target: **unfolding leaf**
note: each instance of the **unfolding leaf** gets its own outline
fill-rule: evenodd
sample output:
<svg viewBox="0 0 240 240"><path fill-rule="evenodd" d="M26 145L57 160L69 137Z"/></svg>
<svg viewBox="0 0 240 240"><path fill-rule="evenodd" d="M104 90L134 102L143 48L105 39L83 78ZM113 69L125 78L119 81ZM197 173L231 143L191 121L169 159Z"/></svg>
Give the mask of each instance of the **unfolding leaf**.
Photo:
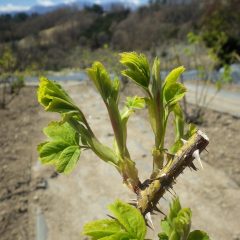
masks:
<svg viewBox="0 0 240 240"><path fill-rule="evenodd" d="M184 208L180 210L177 216L173 221L173 227L179 236L182 236L183 240L184 238L185 240L189 233L191 225L191 210L188 208Z"/></svg>
<svg viewBox="0 0 240 240"><path fill-rule="evenodd" d="M134 97L127 97L126 103L126 107L124 108L122 113L121 114L121 122L124 140L124 142L126 142L127 134L127 123L130 116L135 110L144 108L145 106L145 100L143 98L136 96Z"/></svg>
<svg viewBox="0 0 240 240"><path fill-rule="evenodd" d="M175 218L176 218L178 214L181 209L181 205L179 199L180 198L174 198L170 206L170 211L168 217L171 221Z"/></svg>
<svg viewBox="0 0 240 240"><path fill-rule="evenodd" d="M188 240L210 240L210 238L207 234L207 233L204 232L199 230L194 230L196 231L192 231L189 235L187 239Z"/></svg>
<svg viewBox="0 0 240 240"><path fill-rule="evenodd" d="M127 97L126 106L130 109L141 109L145 107L145 102L144 98L138 97L139 96L136 96L132 97Z"/></svg>
<svg viewBox="0 0 240 240"><path fill-rule="evenodd" d="M160 75L160 59L157 57L156 57L153 64L152 71L152 93L155 98L158 102L160 100L160 96L162 93L162 81Z"/></svg>
<svg viewBox="0 0 240 240"><path fill-rule="evenodd" d="M136 52L127 52L120 54L121 57L120 62L128 68L122 72L123 75L130 78L132 80L137 84L142 87L146 90L148 87L150 80L150 69L148 61L145 55L141 54L137 54Z"/></svg>
<svg viewBox="0 0 240 240"><path fill-rule="evenodd" d="M182 66L179 67L174 69L167 75L167 76L165 80L165 85L169 85L173 83L176 83L178 80L180 76L185 70L186 69Z"/></svg>
<svg viewBox="0 0 240 240"><path fill-rule="evenodd" d="M174 106L173 112L175 117L175 139L178 140L182 138L184 134L184 122L185 124L183 113L179 103L176 103Z"/></svg>
<svg viewBox="0 0 240 240"><path fill-rule="evenodd" d="M162 230L165 234L169 235L171 230L171 227L168 221L166 220L162 220L161 222L161 226Z"/></svg>
<svg viewBox="0 0 240 240"><path fill-rule="evenodd" d="M70 111L78 113L80 111L75 105L70 97L64 90L60 85L53 81L51 81L44 77L41 77L37 94L39 103L44 107L46 111L62 113L66 113Z"/></svg>
<svg viewBox="0 0 240 240"><path fill-rule="evenodd" d="M144 240L144 238L146 234L146 227L144 219L140 212L134 207L130 205L117 200L117 201L109 206L109 210L113 213L114 216L119 222L126 230L126 232L130 234L132 238L135 238L139 240Z"/></svg>
<svg viewBox="0 0 240 240"><path fill-rule="evenodd" d="M95 86L101 95L104 101L108 101L106 100L110 97L115 100L115 103L118 99L119 89L119 82L118 78L115 78L115 80L113 82L110 78L109 74L103 65L99 62L94 62L91 68L88 68L87 71L89 77L93 82Z"/></svg>

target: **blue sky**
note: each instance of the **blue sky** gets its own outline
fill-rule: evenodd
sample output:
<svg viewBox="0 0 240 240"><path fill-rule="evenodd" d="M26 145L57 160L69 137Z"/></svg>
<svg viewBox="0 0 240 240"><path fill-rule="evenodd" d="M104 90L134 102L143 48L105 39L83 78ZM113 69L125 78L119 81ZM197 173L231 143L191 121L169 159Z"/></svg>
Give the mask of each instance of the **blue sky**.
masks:
<svg viewBox="0 0 240 240"><path fill-rule="evenodd" d="M37 5L49 6L56 5L60 3L70 3L75 1L77 0L0 0L0 12L19 11L24 11L29 10L32 6ZM98 3L105 2L111 2L115 1L120 2L126 2L126 0L95 0L94 2ZM133 2L131 3L138 4L145 3L148 1L146 0L128 0L128 2ZM93 1L94 0L90 1L93 2Z"/></svg>

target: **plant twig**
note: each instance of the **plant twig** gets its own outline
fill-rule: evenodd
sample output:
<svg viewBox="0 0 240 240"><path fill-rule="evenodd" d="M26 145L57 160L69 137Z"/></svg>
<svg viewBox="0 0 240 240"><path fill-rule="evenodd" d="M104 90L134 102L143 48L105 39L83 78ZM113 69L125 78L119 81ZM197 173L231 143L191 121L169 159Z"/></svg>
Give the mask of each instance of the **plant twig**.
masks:
<svg viewBox="0 0 240 240"><path fill-rule="evenodd" d="M175 182L175 179L183 172L186 167L189 167L195 170L197 170L193 163L194 158L193 154L197 149L200 153L205 149L209 142L208 137L202 132L199 129L183 146L176 154L170 167L166 172L160 172L154 180L149 180L149 184L141 189L138 195L137 207L141 212L145 216L148 212L152 212L158 207L156 207L159 201L163 196L165 192L171 188Z"/></svg>

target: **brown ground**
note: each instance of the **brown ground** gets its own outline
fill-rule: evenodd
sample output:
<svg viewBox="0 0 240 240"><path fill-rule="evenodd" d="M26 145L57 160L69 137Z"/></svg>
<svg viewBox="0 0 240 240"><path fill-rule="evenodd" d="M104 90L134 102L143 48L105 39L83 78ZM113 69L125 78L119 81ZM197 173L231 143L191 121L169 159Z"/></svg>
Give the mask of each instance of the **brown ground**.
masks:
<svg viewBox="0 0 240 240"><path fill-rule="evenodd" d="M19 96L13 100L6 110L0 110L0 204L0 240L6 240L35 239L37 229L46 229L49 240L57 240L66 239L70 240L81 239L80 233L83 223L97 217L103 217L106 213L105 206L118 197L126 200L131 196L121 183L120 177L105 164L96 160L92 153L84 153L76 170L71 176L57 176L51 167L41 167L37 161L36 145L44 138L40 130L55 116L51 114L45 114L35 99L35 87L25 87L21 91ZM240 120L229 115L207 110L206 123L201 127L208 135L210 139L210 144L208 148L209 153L203 156L205 169L196 173L186 172L175 187L185 205L191 207L193 211L193 225L208 231L213 240L240 240L239 208L240 194L240 146ZM111 129L106 123L108 119L100 99L89 85L84 83L73 88L69 87L72 96L80 105L88 117L91 124L101 140L110 143L112 139L111 134ZM151 169L149 160L150 155L149 148L152 144L152 137L144 117L137 115L129 124L132 130L129 131L129 145L134 157L138 160L141 176L148 176ZM35 226L41 221L40 227ZM44 220L40 220L43 214ZM163 202L164 206L168 204Z"/></svg>

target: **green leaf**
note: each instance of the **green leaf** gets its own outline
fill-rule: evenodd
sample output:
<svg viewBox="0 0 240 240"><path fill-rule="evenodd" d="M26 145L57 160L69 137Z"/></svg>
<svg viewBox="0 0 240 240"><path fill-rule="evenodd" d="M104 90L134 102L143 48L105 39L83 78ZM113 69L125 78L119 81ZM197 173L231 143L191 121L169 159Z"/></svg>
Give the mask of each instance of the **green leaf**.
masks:
<svg viewBox="0 0 240 240"><path fill-rule="evenodd" d="M160 59L157 57L156 57L153 64L152 71L152 92L156 99L157 96L161 91L162 86L162 82L160 76Z"/></svg>
<svg viewBox="0 0 240 240"><path fill-rule="evenodd" d="M162 220L161 223L161 227L164 233L167 233L165 234L169 235L171 231L171 227L168 221L166 220Z"/></svg>
<svg viewBox="0 0 240 240"><path fill-rule="evenodd" d="M144 219L139 210L132 206L128 204L124 203L119 200L118 200L113 203L113 204L109 206L109 210L114 214L114 216L119 222L126 230L131 236L133 238L135 238L139 240L144 240L146 233L146 227Z"/></svg>
<svg viewBox="0 0 240 240"><path fill-rule="evenodd" d="M120 233L117 233L113 235L101 238L100 240L139 240L137 239L132 239L130 235L128 233L122 232L118 232Z"/></svg>
<svg viewBox="0 0 240 240"><path fill-rule="evenodd" d="M51 139L55 141L60 141L65 142L69 145L74 145L78 144L78 135L76 131L67 123L62 124L58 122L52 122L43 130L45 135Z"/></svg>
<svg viewBox="0 0 240 240"><path fill-rule="evenodd" d="M63 150L69 146L66 142L56 141L52 141L54 142L47 142L39 145L38 147L39 155L40 159L43 164L50 164L54 163L56 159L58 159Z"/></svg>
<svg viewBox="0 0 240 240"><path fill-rule="evenodd" d="M104 101L106 102L108 98L112 97L111 98L116 102L117 102L119 93L120 82L119 82L118 78L115 78L114 81L111 80L109 74L102 64L99 62L94 62L92 66L92 67L87 69L87 73L89 77L93 82L95 86L101 95Z"/></svg>
<svg viewBox="0 0 240 240"><path fill-rule="evenodd" d="M130 109L143 109L145 106L145 102L144 98L136 96L132 97L127 97L126 104L126 106Z"/></svg>
<svg viewBox="0 0 240 240"><path fill-rule="evenodd" d="M185 124L183 113L181 107L179 103L176 103L174 106L173 112L175 117L175 139L178 140L182 138L184 134L184 122Z"/></svg>
<svg viewBox="0 0 240 240"><path fill-rule="evenodd" d="M55 165L58 172L70 173L74 168L80 156L81 151L79 145L79 136L77 132L66 122L62 124L58 122L51 122L44 130L45 135L49 138L49 141L43 143L38 146L39 157L41 162L44 164L51 164Z"/></svg>
<svg viewBox="0 0 240 240"><path fill-rule="evenodd" d="M127 105L126 106L121 114L122 129L123 133L124 142L126 143L127 135L127 123L130 116L132 114L136 111L135 110L141 109L145 107L145 102L144 98L142 98L137 96L133 96L135 97L127 97L125 105Z"/></svg>
<svg viewBox="0 0 240 240"><path fill-rule="evenodd" d="M39 103L43 106L46 111L62 113L66 113L70 111L78 113L80 110L74 105L73 101L60 85L53 81L51 81L44 77L41 77L40 80L39 87L37 93Z"/></svg>
<svg viewBox="0 0 240 240"><path fill-rule="evenodd" d="M179 199L180 198L174 198L171 204L170 205L170 211L168 217L171 221L175 218L176 218L178 214L181 209L181 205Z"/></svg>
<svg viewBox="0 0 240 240"><path fill-rule="evenodd" d="M188 240L210 240L210 238L207 234L207 233L204 232L199 230L194 230L196 231L192 231L189 235L187 239Z"/></svg>
<svg viewBox="0 0 240 240"><path fill-rule="evenodd" d="M175 230L173 230L170 235L169 238L169 240L181 240L180 236L177 234Z"/></svg>
<svg viewBox="0 0 240 240"><path fill-rule="evenodd" d="M180 76L185 70L186 69L182 66L179 67L174 69L167 75L167 76L165 80L165 85L169 85L177 82Z"/></svg>
<svg viewBox="0 0 240 240"><path fill-rule="evenodd" d="M99 239L104 237L114 235L120 232L122 232L124 231L120 224L115 220L111 219L105 219L101 220L93 221L92 222L85 224L83 230L83 234L86 235Z"/></svg>
<svg viewBox="0 0 240 240"><path fill-rule="evenodd" d="M190 230L191 224L191 215L192 217L191 210L188 208L184 208L180 210L177 216L173 221L173 227L180 237L181 236L185 240L188 235Z"/></svg>
<svg viewBox="0 0 240 240"><path fill-rule="evenodd" d="M144 219L140 212L134 207L128 204L124 203L118 200L109 206L109 208L113 213L116 219L107 219L99 220L88 223L84 226L83 233L85 235L92 237L92 239L97 240L144 240L146 233L146 227Z"/></svg>
<svg viewBox="0 0 240 240"><path fill-rule="evenodd" d="M159 240L210 240L206 233L203 232L198 230L194 231L189 234L191 226L191 220L192 214L190 209L188 208L182 208L180 203L179 198L175 198L170 205L170 208L169 213L161 223L162 232L157 236L159 236Z"/></svg>
<svg viewBox="0 0 240 240"><path fill-rule="evenodd" d="M184 97L186 90L186 89L181 83L175 82L174 83L168 84L164 87L163 93L166 106L171 106L178 102L179 101Z"/></svg>
<svg viewBox="0 0 240 240"><path fill-rule="evenodd" d="M56 163L56 167L57 171L61 173L62 172L66 173L66 174L71 172L75 167L79 159L81 152L79 146L74 145L76 146L70 146L64 149L59 157L58 161Z"/></svg>
<svg viewBox="0 0 240 240"><path fill-rule="evenodd" d="M120 54L120 58L121 56L120 62L128 68L127 70L122 71L122 74L127 77L134 81L136 84L147 90L150 80L150 69L148 61L145 55L141 54L137 54L136 52L127 52Z"/></svg>

